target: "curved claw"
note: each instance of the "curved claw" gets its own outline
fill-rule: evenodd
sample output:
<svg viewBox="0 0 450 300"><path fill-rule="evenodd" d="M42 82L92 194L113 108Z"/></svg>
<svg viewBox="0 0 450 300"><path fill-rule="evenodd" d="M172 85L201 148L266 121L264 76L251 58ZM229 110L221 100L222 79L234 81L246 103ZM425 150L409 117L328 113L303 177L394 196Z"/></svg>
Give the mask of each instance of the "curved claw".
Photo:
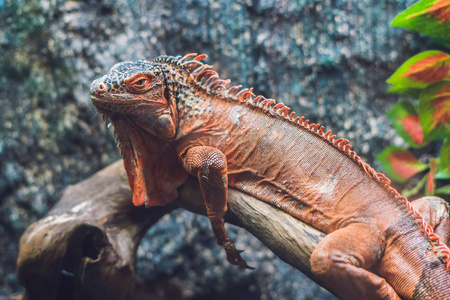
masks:
<svg viewBox="0 0 450 300"><path fill-rule="evenodd" d="M243 268L250 269L254 269L254 267L249 266L242 258L237 250L233 253L229 253L227 250L227 260L230 264L237 265Z"/></svg>
<svg viewBox="0 0 450 300"><path fill-rule="evenodd" d="M255 269L254 268L248 265L245 261L240 255L244 250L240 250L236 249L234 245L231 241L232 240L228 240L224 247L226 251L227 259L228 262L234 265L237 265L243 268L251 269Z"/></svg>

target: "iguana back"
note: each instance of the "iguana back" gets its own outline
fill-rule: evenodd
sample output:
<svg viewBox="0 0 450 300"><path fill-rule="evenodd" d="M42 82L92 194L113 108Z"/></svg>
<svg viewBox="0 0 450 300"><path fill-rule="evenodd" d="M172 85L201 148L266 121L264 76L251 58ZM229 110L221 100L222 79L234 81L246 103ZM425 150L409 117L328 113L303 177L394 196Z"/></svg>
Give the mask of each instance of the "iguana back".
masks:
<svg viewBox="0 0 450 300"><path fill-rule="evenodd" d="M240 86L228 87L229 81L218 79L218 74L199 61L206 55L189 54L184 57L159 57L152 62L146 61L117 64L108 74L92 83L91 98L98 109L113 122L119 139L130 184L134 192L134 204L164 205L177 197L176 188L183 183L188 173L198 177L210 221L218 242L227 251L227 259L232 263L248 268L225 231L223 225L228 185L274 205L305 222L328 234L313 252L311 259L312 270L322 283L341 297L351 299L397 299L397 294L406 299L450 299L450 278L447 272L450 251L407 200L390 186L390 181L382 174L376 172L351 149L346 140L338 139L322 127L295 116L286 106L260 96L254 97L251 89L240 90Z"/></svg>
<svg viewBox="0 0 450 300"><path fill-rule="evenodd" d="M355 159L350 156L350 151L344 151L345 146L335 146L329 141L324 142L324 133L319 133L319 126L313 125L307 128L288 119L277 117L263 110L249 109L247 103L226 102L222 100L215 100L208 105L213 116L199 128L190 131L190 120L181 115L180 127L183 133L174 140L179 153L183 153L186 147L191 147L191 135L207 136L208 132L213 135L208 142L208 146L213 146L225 154L227 161L228 184L251 195L274 205L326 233L334 231L346 223L350 217L361 222L374 223L373 219L388 219L396 215L396 219L407 214L407 207L392 194L379 182L373 179ZM200 94L199 99L207 98ZM272 112L276 115L275 108Z"/></svg>

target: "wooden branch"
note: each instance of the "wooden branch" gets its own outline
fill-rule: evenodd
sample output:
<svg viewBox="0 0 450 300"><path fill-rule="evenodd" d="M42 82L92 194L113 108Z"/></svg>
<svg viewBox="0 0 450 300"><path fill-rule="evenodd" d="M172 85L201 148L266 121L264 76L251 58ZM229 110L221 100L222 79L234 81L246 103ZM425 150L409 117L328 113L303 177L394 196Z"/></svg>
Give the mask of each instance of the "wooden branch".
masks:
<svg viewBox="0 0 450 300"><path fill-rule="evenodd" d="M160 217L174 209L178 205L195 213L206 214L196 179L192 178L180 189L180 197L173 205L149 209L133 207L132 196L127 180L122 161L118 161L85 180L67 189L60 200L44 219L30 225L21 238L17 270L19 279L26 289L23 299L133 299L135 287L135 270L136 250L144 234ZM311 273L309 260L311 253L324 234L272 206L238 191L230 190L228 202L229 210L226 221L244 227L264 243L280 258L314 279ZM257 267L257 263L246 257L244 252L244 257L250 265Z"/></svg>
<svg viewBox="0 0 450 300"><path fill-rule="evenodd" d="M147 210L130 205L132 196L121 160L102 170L91 177L73 186L68 187L59 201L46 217L28 227L21 238L17 268L18 278L27 290L23 299L131 299L134 292L134 266L137 247L142 237L150 226L166 213L175 208L175 205Z"/></svg>
<svg viewBox="0 0 450 300"><path fill-rule="evenodd" d="M317 244L325 235L325 234L295 218L275 207L248 195L233 189L229 189L228 204L229 212L226 217L227 222L243 227L250 232L261 241L269 248L281 259L301 271L313 280L316 280L311 272L310 259L311 254ZM206 215L202 198L197 182L196 178L190 178L186 184L182 187L180 201L176 204L190 211ZM245 258L245 251L243 257L252 266L251 260Z"/></svg>

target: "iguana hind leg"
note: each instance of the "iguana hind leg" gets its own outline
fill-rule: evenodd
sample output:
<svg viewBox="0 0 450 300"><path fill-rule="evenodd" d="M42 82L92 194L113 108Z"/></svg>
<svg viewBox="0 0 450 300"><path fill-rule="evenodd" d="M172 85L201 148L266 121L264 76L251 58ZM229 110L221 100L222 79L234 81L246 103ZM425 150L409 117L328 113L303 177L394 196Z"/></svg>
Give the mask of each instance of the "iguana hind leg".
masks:
<svg viewBox="0 0 450 300"><path fill-rule="evenodd" d="M329 234L319 243L313 252L311 258L311 267L313 272L318 278L322 284L342 299L379 299L388 300L400 299L397 294L385 279L374 274L368 270L378 262L383 252L383 240L379 231L365 224L354 223Z"/></svg>
<svg viewBox="0 0 450 300"><path fill-rule="evenodd" d="M224 227L224 218L227 208L228 180L227 173L227 163L225 155L216 148L204 146L191 147L182 158L183 164L185 168L189 173L198 177L201 192L205 202L207 214L211 224L212 229L219 245L224 247L227 255L227 259L231 264L238 265L245 268L251 268L247 264L241 257L233 242L229 237Z"/></svg>
<svg viewBox="0 0 450 300"><path fill-rule="evenodd" d="M432 196L426 196L428 197L423 197L411 202L414 208L421 213L427 223L433 227L436 234L441 238L444 243L448 245L450 241L449 239L450 235L450 227L449 206L445 200L441 198Z"/></svg>

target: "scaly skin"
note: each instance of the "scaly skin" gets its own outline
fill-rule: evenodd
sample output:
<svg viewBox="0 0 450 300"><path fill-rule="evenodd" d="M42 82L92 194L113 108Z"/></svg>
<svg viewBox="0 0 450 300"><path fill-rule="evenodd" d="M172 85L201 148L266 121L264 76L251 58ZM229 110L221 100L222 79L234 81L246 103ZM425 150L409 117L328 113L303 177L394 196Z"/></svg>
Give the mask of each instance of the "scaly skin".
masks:
<svg viewBox="0 0 450 300"><path fill-rule="evenodd" d="M128 62L117 64L103 77L93 82L91 89L91 99L98 110L114 124L132 191L134 204L150 206L165 205L177 197L177 188L183 184L189 173L198 178L210 222L218 243L226 249L228 262L248 268L224 228L223 218L227 208L228 186L243 191L278 208L328 234L311 254L311 268L322 284L343 299L450 299L449 249L434 232L434 228L441 233L447 243L449 225L447 208L440 198L424 198L415 204L416 209L390 185L390 181L382 174L378 173L351 150L347 140L337 138L318 125L297 117L285 106L263 96L254 97L251 89L240 90L240 85L228 88L229 80L218 79L218 74L200 61L207 55L188 54L184 57L161 56L153 61ZM419 211L427 213L423 218Z"/></svg>

